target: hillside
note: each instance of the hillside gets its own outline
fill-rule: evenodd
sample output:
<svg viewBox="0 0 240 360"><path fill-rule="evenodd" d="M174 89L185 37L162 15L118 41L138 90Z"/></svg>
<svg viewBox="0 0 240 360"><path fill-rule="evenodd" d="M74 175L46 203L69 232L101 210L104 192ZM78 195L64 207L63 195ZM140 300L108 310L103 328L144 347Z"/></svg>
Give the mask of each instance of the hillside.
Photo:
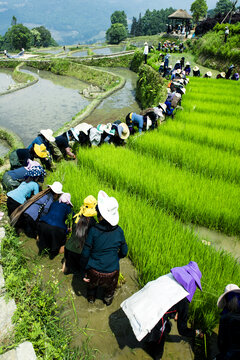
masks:
<svg viewBox="0 0 240 360"><path fill-rule="evenodd" d="M110 16L116 10L125 10L130 24L133 16L138 17L140 12L143 15L147 9L153 10L154 9L158 10L169 7L169 3L165 0L157 3L153 0L149 0L147 3L143 0L131 0L133 1L123 0L119 1L115 0L93 0L89 2L81 0L44 0L40 1L36 0L25 0L17 2L14 0L4 0L0 2L0 34L3 35L7 30L11 23L12 15L17 18L18 23L22 23L30 28L42 25L51 31L53 38L60 44L69 44L100 39L104 39L106 30L110 24ZM179 1L175 0L170 3L172 7L179 8ZM192 0L187 0L183 6L189 10ZM208 3L214 2L212 0Z"/></svg>

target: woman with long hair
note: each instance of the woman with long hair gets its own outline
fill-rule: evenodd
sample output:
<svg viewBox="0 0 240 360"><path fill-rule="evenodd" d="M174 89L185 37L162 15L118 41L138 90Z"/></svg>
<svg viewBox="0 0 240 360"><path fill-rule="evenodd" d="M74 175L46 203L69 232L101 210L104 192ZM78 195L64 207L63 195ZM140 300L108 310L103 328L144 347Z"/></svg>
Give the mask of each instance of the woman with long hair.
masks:
<svg viewBox="0 0 240 360"><path fill-rule="evenodd" d="M63 265L62 270L65 275L72 273L81 273L80 260L82 250L89 230L96 222L94 218L97 214L96 209L97 201L91 194L88 197L84 199L84 203L81 207L79 212L73 218L72 234L65 246L64 253Z"/></svg>

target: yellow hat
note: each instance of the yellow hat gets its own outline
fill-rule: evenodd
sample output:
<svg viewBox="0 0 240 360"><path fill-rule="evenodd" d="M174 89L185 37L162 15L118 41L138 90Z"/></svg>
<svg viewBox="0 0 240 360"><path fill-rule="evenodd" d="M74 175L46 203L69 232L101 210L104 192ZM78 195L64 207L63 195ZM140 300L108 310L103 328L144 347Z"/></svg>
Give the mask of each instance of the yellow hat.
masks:
<svg viewBox="0 0 240 360"><path fill-rule="evenodd" d="M46 158L48 156L48 152L45 145L44 144L38 145L39 144L34 144L34 150L38 157L42 158Z"/></svg>
<svg viewBox="0 0 240 360"><path fill-rule="evenodd" d="M132 119L132 113L133 115L132 111L129 115L129 118Z"/></svg>
<svg viewBox="0 0 240 360"><path fill-rule="evenodd" d="M81 207L79 213L78 213L72 218L76 218L75 223L78 223L80 216L91 217L97 215L96 207L97 203L97 201L94 196L90 195L84 199L84 203Z"/></svg>

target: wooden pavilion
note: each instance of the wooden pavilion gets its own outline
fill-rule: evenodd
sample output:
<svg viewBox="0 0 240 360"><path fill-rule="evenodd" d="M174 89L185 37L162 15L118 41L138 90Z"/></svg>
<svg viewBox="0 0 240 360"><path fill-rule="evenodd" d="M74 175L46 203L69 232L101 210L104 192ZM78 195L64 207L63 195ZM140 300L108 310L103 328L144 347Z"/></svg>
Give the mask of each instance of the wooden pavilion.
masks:
<svg viewBox="0 0 240 360"><path fill-rule="evenodd" d="M178 30L180 25L180 27L185 27L185 29L190 29L190 21L192 20L192 16L189 14L188 14L186 10L179 9L167 17L170 21L170 24L168 24L168 30L170 26L171 31L175 29Z"/></svg>

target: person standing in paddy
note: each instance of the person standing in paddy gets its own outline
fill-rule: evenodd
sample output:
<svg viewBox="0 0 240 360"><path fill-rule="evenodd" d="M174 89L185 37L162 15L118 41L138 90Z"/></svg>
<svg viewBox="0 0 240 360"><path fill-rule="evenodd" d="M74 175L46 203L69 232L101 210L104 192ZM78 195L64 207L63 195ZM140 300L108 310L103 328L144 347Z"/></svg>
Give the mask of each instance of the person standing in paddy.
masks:
<svg viewBox="0 0 240 360"><path fill-rule="evenodd" d="M83 280L87 283L87 298L90 303L94 303L98 287L102 287L104 290L104 303L108 306L111 304L113 299L115 290L117 286L119 274L119 260L127 255L128 249L122 228L118 224L119 220L118 203L114 197L109 197L104 191L100 190L98 194L98 204L96 208L99 223L98 223L90 228L82 253L81 264L82 268L87 272Z"/></svg>
<svg viewBox="0 0 240 360"><path fill-rule="evenodd" d="M144 53L143 51L144 57L144 61L146 65L147 63L147 58L149 50L148 44L146 41L144 44Z"/></svg>

